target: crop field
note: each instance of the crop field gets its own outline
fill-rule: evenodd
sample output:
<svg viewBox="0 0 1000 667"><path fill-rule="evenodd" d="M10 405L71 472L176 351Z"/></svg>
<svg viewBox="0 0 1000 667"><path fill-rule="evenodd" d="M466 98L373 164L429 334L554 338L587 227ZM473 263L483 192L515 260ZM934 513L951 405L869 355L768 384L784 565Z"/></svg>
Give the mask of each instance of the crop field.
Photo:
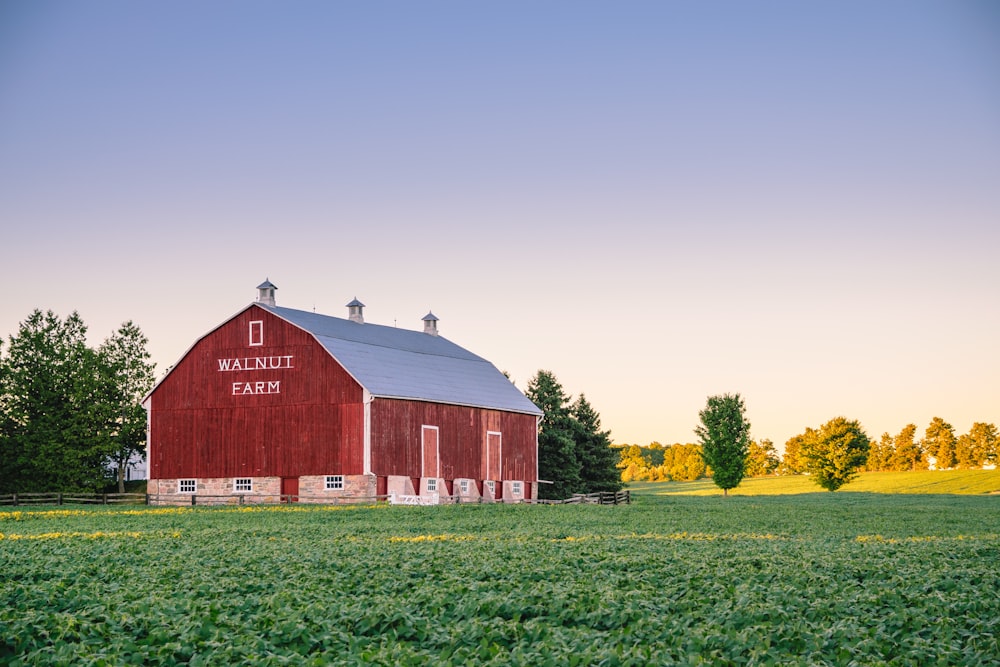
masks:
<svg viewBox="0 0 1000 667"><path fill-rule="evenodd" d="M35 508L0 512L0 665L235 664L284 665L371 664L394 665L768 665L999 665L1000 657L1000 497L984 495L894 495L840 492L732 497L636 494L632 505L376 507L333 508L309 506L202 508Z"/></svg>

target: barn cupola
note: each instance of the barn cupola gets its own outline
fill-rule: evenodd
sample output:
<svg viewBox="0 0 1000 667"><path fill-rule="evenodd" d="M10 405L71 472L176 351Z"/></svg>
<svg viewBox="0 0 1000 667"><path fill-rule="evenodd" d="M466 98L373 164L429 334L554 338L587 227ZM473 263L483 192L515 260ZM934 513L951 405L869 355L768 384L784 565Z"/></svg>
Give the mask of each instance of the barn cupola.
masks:
<svg viewBox="0 0 1000 667"><path fill-rule="evenodd" d="M364 304L355 297L347 306L349 311L349 321L355 322L363 324L364 323L363 312Z"/></svg>
<svg viewBox="0 0 1000 667"><path fill-rule="evenodd" d="M424 333L435 336L438 335L437 323L439 320L432 312L428 312L422 319L424 323Z"/></svg>
<svg viewBox="0 0 1000 667"><path fill-rule="evenodd" d="M257 286L258 293L257 302L263 305L272 306L276 306L275 295L276 286L271 283L267 278L264 282Z"/></svg>

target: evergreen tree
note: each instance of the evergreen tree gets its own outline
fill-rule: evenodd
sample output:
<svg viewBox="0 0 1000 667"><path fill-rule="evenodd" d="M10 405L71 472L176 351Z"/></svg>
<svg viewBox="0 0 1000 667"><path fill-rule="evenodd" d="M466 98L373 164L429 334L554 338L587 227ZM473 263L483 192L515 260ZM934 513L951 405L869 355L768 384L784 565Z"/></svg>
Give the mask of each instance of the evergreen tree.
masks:
<svg viewBox="0 0 1000 667"><path fill-rule="evenodd" d="M832 492L853 479L867 460L870 441L856 420L848 420L843 417L837 417L825 424L810 437L804 440L801 454L806 462L808 470L813 480L822 487Z"/></svg>
<svg viewBox="0 0 1000 667"><path fill-rule="evenodd" d="M147 349L148 339L133 322L127 321L99 347L98 353L106 381L111 389L107 404L111 412L112 431L110 459L116 468L119 493L124 491L125 472L129 461L134 455L145 455L146 435L146 413L140 402L152 387L155 379L155 364L149 361L150 355Z"/></svg>
<svg viewBox="0 0 1000 667"><path fill-rule="evenodd" d="M622 488L622 481L616 467L618 455L611 445L610 431L602 431L600 418L582 392L571 407L571 414L576 424L575 450L580 467L580 475L583 493L616 492Z"/></svg>
<svg viewBox="0 0 1000 667"><path fill-rule="evenodd" d="M969 458L974 466L982 466L997 463L1000 456L998 449L1000 442L997 427L991 423L975 422L966 436L968 440Z"/></svg>
<svg viewBox="0 0 1000 667"><path fill-rule="evenodd" d="M568 405L568 397L553 373L540 369L534 377L530 379L525 393L544 413L538 436L538 466L540 481L548 481L553 483L539 485L539 497L549 499L565 499L582 488L581 469L574 438L576 430Z"/></svg>
<svg viewBox="0 0 1000 667"><path fill-rule="evenodd" d="M884 432L879 442L871 441L869 452L865 465L865 470L872 472L889 470L894 454L893 437L890 433Z"/></svg>
<svg viewBox="0 0 1000 667"><path fill-rule="evenodd" d="M728 495L728 490L737 486L745 475L750 425L745 418L745 406L739 394L727 394L708 397L705 409L699 412L701 424L694 431L699 437L705 464L712 469L714 483L723 490L724 495Z"/></svg>
<svg viewBox="0 0 1000 667"><path fill-rule="evenodd" d="M33 492L57 490L96 490L104 486L105 479L104 463L108 454L107 423L99 360L95 352L86 346L86 327L76 311L63 321L51 311L44 313L37 309L20 325L17 336L10 336L7 355L3 360L5 428L0 475L0 492Z"/></svg>

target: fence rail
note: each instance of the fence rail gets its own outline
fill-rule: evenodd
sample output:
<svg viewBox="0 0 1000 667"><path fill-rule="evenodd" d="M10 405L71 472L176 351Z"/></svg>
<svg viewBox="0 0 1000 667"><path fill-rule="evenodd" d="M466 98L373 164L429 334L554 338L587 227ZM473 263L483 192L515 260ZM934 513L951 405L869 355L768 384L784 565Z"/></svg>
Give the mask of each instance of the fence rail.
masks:
<svg viewBox="0 0 1000 667"><path fill-rule="evenodd" d="M121 504L179 504L180 494L109 493L94 494L68 492L64 493L19 493L0 495L0 506L84 504L100 504L104 505ZM196 505L249 504L305 503L346 504L373 503L391 501L390 495L340 497L312 496L281 494L229 494L225 495L183 494L184 504ZM535 504L595 504L608 505L631 504L630 491L624 490L617 492L605 492L589 494L576 494L565 500L534 500L526 499L515 502ZM440 502L451 504L494 502L501 503L504 501L485 501L481 498L471 499L458 496L440 496Z"/></svg>
<svg viewBox="0 0 1000 667"><path fill-rule="evenodd" d="M14 506L27 505L97 504L148 504L148 495L143 493L115 493L93 494L70 492L64 493L19 493L0 495L0 505L10 505Z"/></svg>

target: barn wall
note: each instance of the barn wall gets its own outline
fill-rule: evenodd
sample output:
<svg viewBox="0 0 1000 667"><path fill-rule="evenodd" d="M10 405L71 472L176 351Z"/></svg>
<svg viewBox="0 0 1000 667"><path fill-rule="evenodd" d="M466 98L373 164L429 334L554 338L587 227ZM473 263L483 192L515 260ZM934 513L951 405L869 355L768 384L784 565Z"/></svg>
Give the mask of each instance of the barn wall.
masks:
<svg viewBox="0 0 1000 667"><path fill-rule="evenodd" d="M363 435L364 414L362 389L310 335L258 306L252 306L196 343L151 395L150 478L206 478L363 474ZM251 346L251 321L261 321L259 345ZM262 358L264 368L256 368Z"/></svg>
<svg viewBox="0 0 1000 667"><path fill-rule="evenodd" d="M502 479L536 481L537 430L536 419L533 415L416 401L375 399L371 405L372 453L373 473L380 476L396 475L414 478L421 476L421 431L423 425L438 426L440 477L445 480L485 478L485 444L487 431L501 432L502 436Z"/></svg>

